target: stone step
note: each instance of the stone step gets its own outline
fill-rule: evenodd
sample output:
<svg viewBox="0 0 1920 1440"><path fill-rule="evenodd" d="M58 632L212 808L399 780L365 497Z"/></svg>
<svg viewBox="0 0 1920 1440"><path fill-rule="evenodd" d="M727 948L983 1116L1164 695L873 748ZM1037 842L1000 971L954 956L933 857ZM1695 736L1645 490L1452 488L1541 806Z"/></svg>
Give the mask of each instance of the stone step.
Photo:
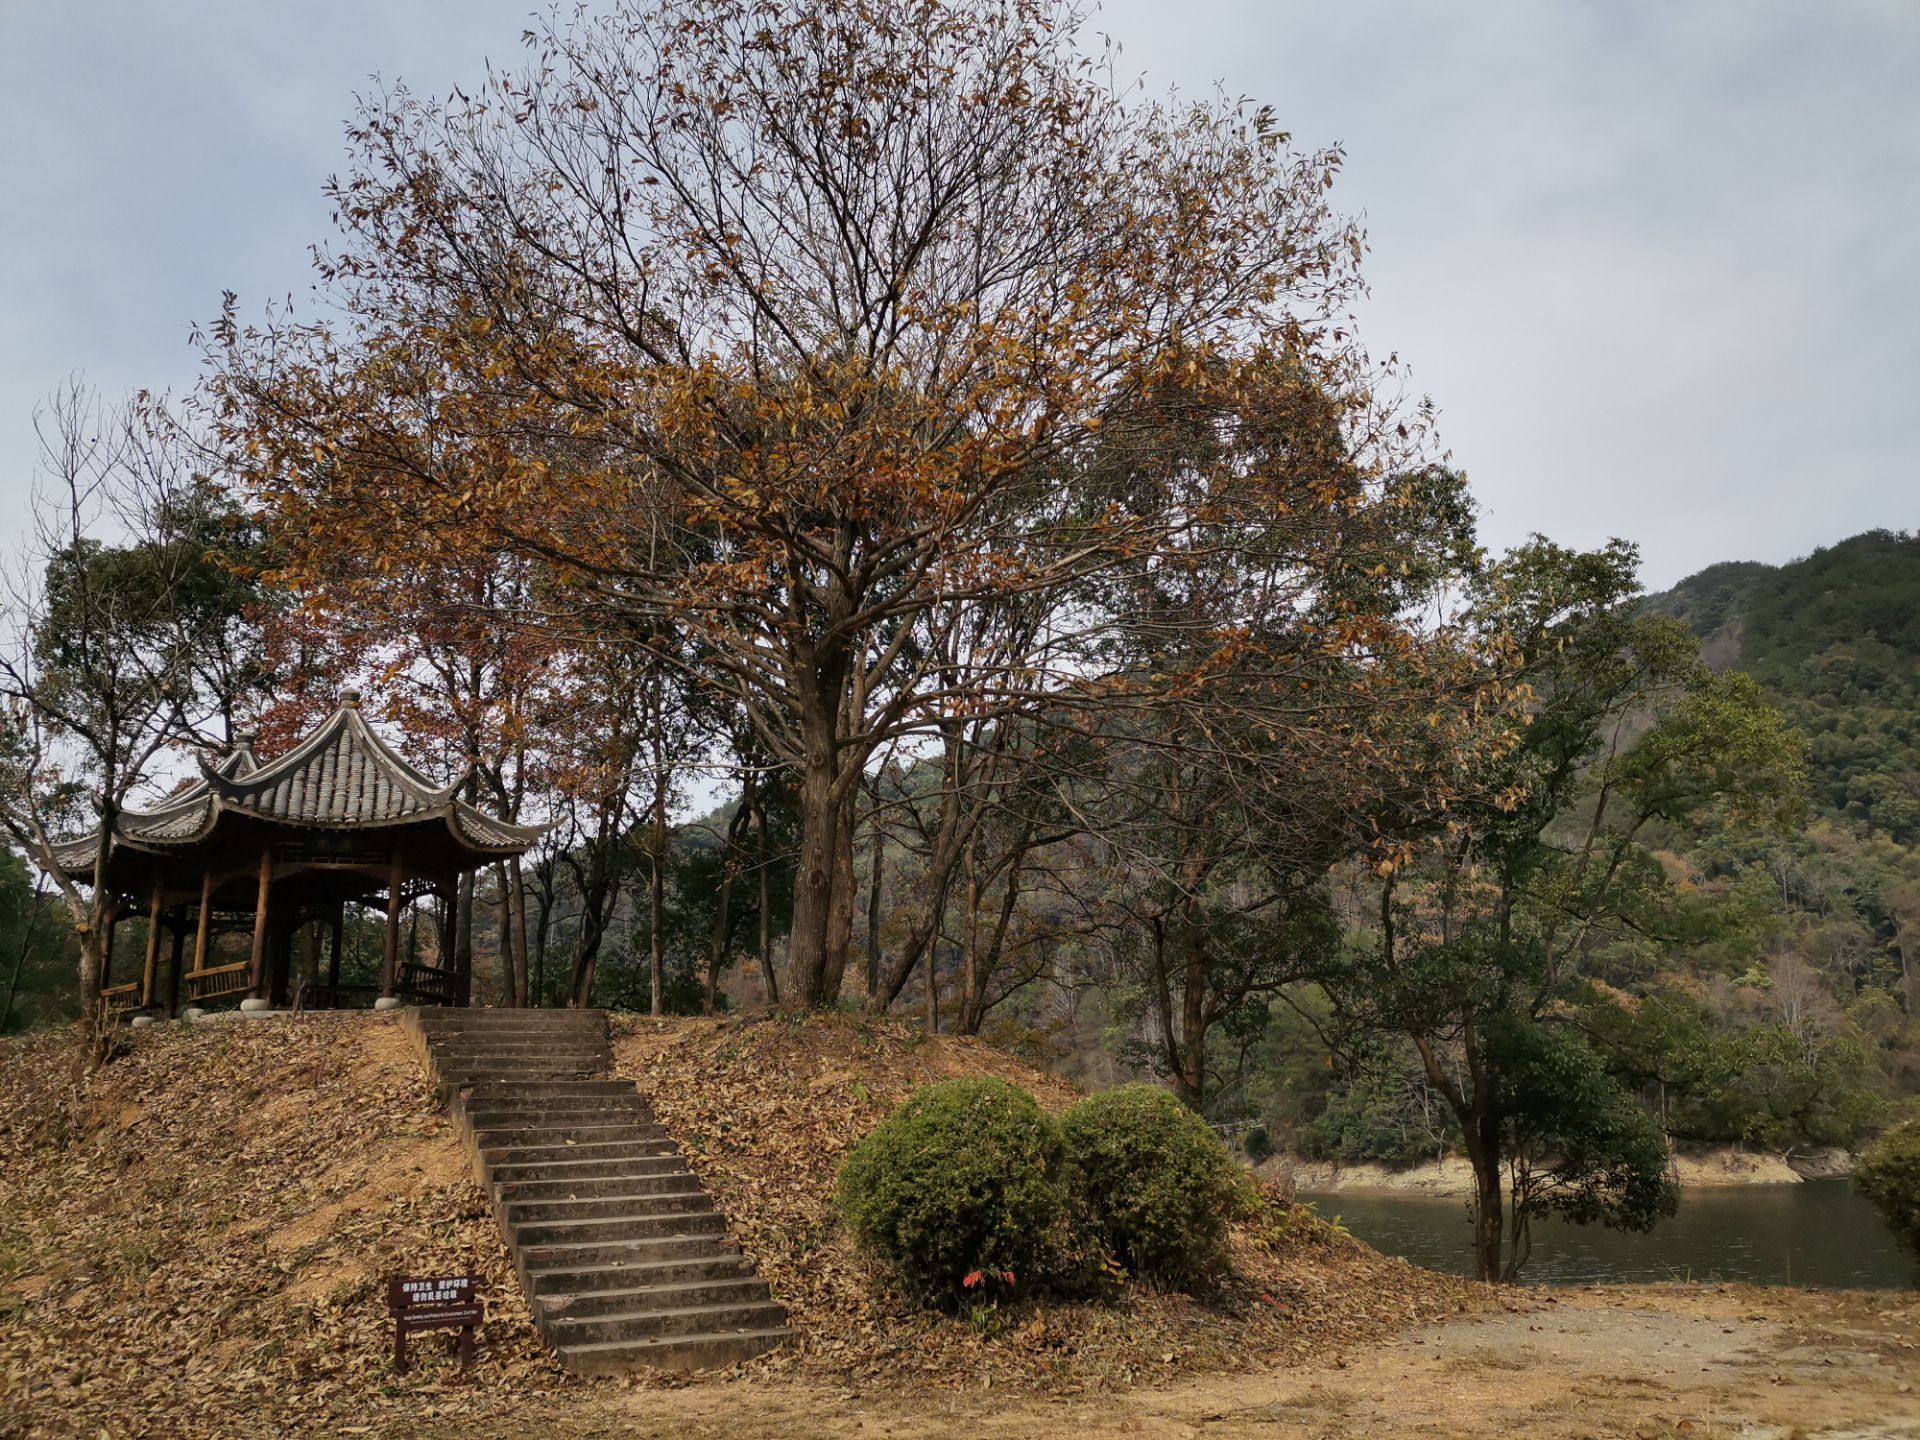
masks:
<svg viewBox="0 0 1920 1440"><path fill-rule="evenodd" d="M615 1265L599 1264L575 1266L570 1263L527 1271L536 1309L562 1297L596 1294L623 1294L632 1289L667 1290L689 1285L753 1282L761 1285L747 1259L736 1251L716 1249L711 1254L670 1257L640 1257Z"/></svg>
<svg viewBox="0 0 1920 1440"><path fill-rule="evenodd" d="M766 1282L751 1274L713 1278L688 1279L677 1282L559 1293L536 1299L534 1313L543 1326L554 1321L610 1315L654 1309L667 1310L698 1306L767 1302L772 1295Z"/></svg>
<svg viewBox="0 0 1920 1440"><path fill-rule="evenodd" d="M622 1373L641 1366L674 1371L688 1371L736 1364L778 1347L791 1337L792 1330L784 1327L744 1332L686 1336L638 1341L620 1341L556 1347L556 1353L567 1370L586 1375Z"/></svg>
<svg viewBox="0 0 1920 1440"><path fill-rule="evenodd" d="M611 1050L607 1035L582 1030L520 1031L485 1030L449 1032L427 1036L427 1048L436 1052L447 1050L516 1050L568 1048L606 1053Z"/></svg>
<svg viewBox="0 0 1920 1440"><path fill-rule="evenodd" d="M490 1167L517 1167L555 1162L597 1160L610 1161L663 1156L680 1159L671 1139L661 1139L588 1144L575 1143L571 1144L558 1143L509 1145L489 1143L481 1149L482 1161Z"/></svg>
<svg viewBox="0 0 1920 1440"><path fill-rule="evenodd" d="M520 1180L496 1183L494 1190L501 1203L508 1205L568 1200L592 1200L625 1196L646 1197L684 1190L699 1183L684 1163L652 1173L627 1174L597 1178L575 1178Z"/></svg>
<svg viewBox="0 0 1920 1440"><path fill-rule="evenodd" d="M710 1208L698 1210L664 1210L647 1214L630 1214L582 1219L537 1220L508 1226L513 1242L530 1250L553 1245L603 1244L635 1240L725 1235L725 1218Z"/></svg>
<svg viewBox="0 0 1920 1440"><path fill-rule="evenodd" d="M608 1024L604 1012L449 1010L416 1014L431 1071L448 1095L452 1118L476 1159L535 1319L563 1366L579 1373L614 1373L643 1366L683 1370L738 1363L787 1339L786 1313L726 1231L726 1220L634 1084L612 1078Z"/></svg>
<svg viewBox="0 0 1920 1440"><path fill-rule="evenodd" d="M621 1142L666 1141L666 1133L660 1125L609 1118L557 1125L544 1125L509 1121L501 1126L475 1127L474 1133L482 1150L539 1146L602 1144Z"/></svg>
<svg viewBox="0 0 1920 1440"><path fill-rule="evenodd" d="M683 1184L693 1187L647 1194L631 1192L601 1197L571 1197L529 1200L518 1198L503 1200L508 1224L516 1226L545 1221L580 1220L690 1212L712 1210L711 1200L691 1177L682 1177Z"/></svg>
<svg viewBox="0 0 1920 1440"><path fill-rule="evenodd" d="M478 1052L435 1052L431 1058L438 1071L485 1069L496 1071L503 1080L519 1078L534 1080L550 1075L554 1078L585 1078L604 1073L608 1063L603 1056L577 1052L569 1048L533 1050L524 1053Z"/></svg>
<svg viewBox="0 0 1920 1440"><path fill-rule="evenodd" d="M566 1080L593 1074L594 1066L572 1066L565 1063L501 1064L490 1061L476 1061L454 1065L434 1065L434 1073L440 1080L460 1089L475 1084L508 1081Z"/></svg>
<svg viewBox="0 0 1920 1440"><path fill-rule="evenodd" d="M604 1026L560 1026L512 1027L492 1026L435 1030L426 1032L425 1036L428 1047L514 1045L575 1045L605 1049L610 1042Z"/></svg>
<svg viewBox="0 0 1920 1440"><path fill-rule="evenodd" d="M607 1019L605 1011L547 1007L534 1007L521 1009L474 1007L437 1007L423 1009L417 1014L421 1027L432 1031L467 1028L506 1027L535 1027L556 1025L605 1026Z"/></svg>
<svg viewBox="0 0 1920 1440"><path fill-rule="evenodd" d="M542 1316L542 1328L556 1348L626 1340L642 1340L696 1334L732 1333L780 1327L785 1321L784 1311L769 1300L663 1308L640 1308L600 1315L549 1314Z"/></svg>
<svg viewBox="0 0 1920 1440"><path fill-rule="evenodd" d="M624 1105L502 1108L491 1105L484 1109L462 1109L461 1118L468 1127L477 1131L497 1131L511 1129L559 1129L616 1124L659 1128L650 1111Z"/></svg>
<svg viewBox="0 0 1920 1440"><path fill-rule="evenodd" d="M670 1149L606 1158L557 1159L522 1162L501 1162L490 1167L490 1180L498 1188L527 1184L619 1183L641 1178L654 1178L689 1173L684 1158Z"/></svg>
<svg viewBox="0 0 1920 1440"><path fill-rule="evenodd" d="M658 1236L642 1239L530 1243L516 1235L510 1238L526 1274L538 1271L598 1267L607 1272L654 1261L698 1259L739 1253L719 1234L709 1233L673 1236ZM608 1273L602 1283L618 1278Z"/></svg>
<svg viewBox="0 0 1920 1440"><path fill-rule="evenodd" d="M587 1097L607 1095L638 1095L631 1081L611 1079L534 1079L519 1081L493 1081L474 1085L463 1090L463 1099L474 1102L492 1099L510 1099L552 1097Z"/></svg>
<svg viewBox="0 0 1920 1440"><path fill-rule="evenodd" d="M539 1125L561 1121L572 1124L578 1116L598 1116L635 1117L641 1121L651 1121L654 1111L636 1094L542 1094L518 1100L505 1100L494 1095L479 1101L461 1097L461 1113L477 1125L483 1119L518 1119Z"/></svg>

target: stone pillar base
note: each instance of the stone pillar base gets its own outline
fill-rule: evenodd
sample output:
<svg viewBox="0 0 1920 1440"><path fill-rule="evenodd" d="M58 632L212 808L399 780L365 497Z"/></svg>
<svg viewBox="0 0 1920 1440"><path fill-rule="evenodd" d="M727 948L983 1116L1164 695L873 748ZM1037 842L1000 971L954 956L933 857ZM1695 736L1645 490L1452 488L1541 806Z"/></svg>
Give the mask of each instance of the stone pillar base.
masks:
<svg viewBox="0 0 1920 1440"><path fill-rule="evenodd" d="M397 997L383 996L375 999L374 1008L378 1011L388 1011L399 1008L403 1005L403 1001Z"/></svg>
<svg viewBox="0 0 1920 1440"><path fill-rule="evenodd" d="M253 1014L271 1012L273 1008L271 1000L250 997L242 1000L239 1007L242 1013Z"/></svg>
<svg viewBox="0 0 1920 1440"><path fill-rule="evenodd" d="M203 1008L196 1006L187 1006L180 1013L180 1018L189 1022L197 1020L207 1013Z"/></svg>
<svg viewBox="0 0 1920 1440"><path fill-rule="evenodd" d="M140 1014L132 1017L130 1022L131 1028L144 1028L153 1025L153 1019L150 1015Z"/></svg>

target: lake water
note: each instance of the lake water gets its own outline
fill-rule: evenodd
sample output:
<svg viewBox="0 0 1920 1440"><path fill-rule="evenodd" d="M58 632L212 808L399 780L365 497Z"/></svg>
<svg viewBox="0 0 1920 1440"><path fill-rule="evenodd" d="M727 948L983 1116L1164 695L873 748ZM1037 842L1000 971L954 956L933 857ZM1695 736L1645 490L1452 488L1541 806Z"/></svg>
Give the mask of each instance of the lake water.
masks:
<svg viewBox="0 0 1920 1440"><path fill-rule="evenodd" d="M1920 1264L1900 1247L1876 1211L1843 1179L1791 1184L1688 1190L1677 1215L1646 1234L1628 1234L1548 1220L1534 1223L1532 1255L1521 1273L1525 1282L1566 1284L1695 1280L1723 1280L1827 1288L1899 1288L1920 1285ZM1470 1228L1465 1200L1344 1192L1300 1196L1377 1249L1430 1268L1462 1274L1470 1273Z"/></svg>

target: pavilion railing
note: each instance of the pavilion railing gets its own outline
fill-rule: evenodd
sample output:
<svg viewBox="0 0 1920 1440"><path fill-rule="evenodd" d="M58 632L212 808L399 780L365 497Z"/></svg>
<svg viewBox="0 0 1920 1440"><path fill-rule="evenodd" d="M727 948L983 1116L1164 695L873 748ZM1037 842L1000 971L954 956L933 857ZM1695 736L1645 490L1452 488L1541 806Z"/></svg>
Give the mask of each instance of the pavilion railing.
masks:
<svg viewBox="0 0 1920 1440"><path fill-rule="evenodd" d="M187 972L184 977L188 996L195 1001L221 998L247 993L251 988L251 961L242 961L221 966Z"/></svg>
<svg viewBox="0 0 1920 1440"><path fill-rule="evenodd" d="M459 975L453 971L402 960L399 965L396 988L401 995L421 1003L444 1005L457 1005L463 1003Z"/></svg>

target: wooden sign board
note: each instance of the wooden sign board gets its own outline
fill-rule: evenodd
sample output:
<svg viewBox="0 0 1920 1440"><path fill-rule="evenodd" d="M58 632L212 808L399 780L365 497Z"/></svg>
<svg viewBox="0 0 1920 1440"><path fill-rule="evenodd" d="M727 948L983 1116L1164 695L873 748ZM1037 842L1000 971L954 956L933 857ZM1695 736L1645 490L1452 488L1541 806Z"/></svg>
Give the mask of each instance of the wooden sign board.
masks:
<svg viewBox="0 0 1920 1440"><path fill-rule="evenodd" d="M395 1277L389 1283L388 1308L395 1325L394 1358L396 1372L405 1374L408 1368L407 1338L410 1333L438 1329L459 1330L456 1345L463 1370L473 1362L475 1329L484 1319L484 1303L477 1294L477 1277L472 1275L428 1277Z"/></svg>

